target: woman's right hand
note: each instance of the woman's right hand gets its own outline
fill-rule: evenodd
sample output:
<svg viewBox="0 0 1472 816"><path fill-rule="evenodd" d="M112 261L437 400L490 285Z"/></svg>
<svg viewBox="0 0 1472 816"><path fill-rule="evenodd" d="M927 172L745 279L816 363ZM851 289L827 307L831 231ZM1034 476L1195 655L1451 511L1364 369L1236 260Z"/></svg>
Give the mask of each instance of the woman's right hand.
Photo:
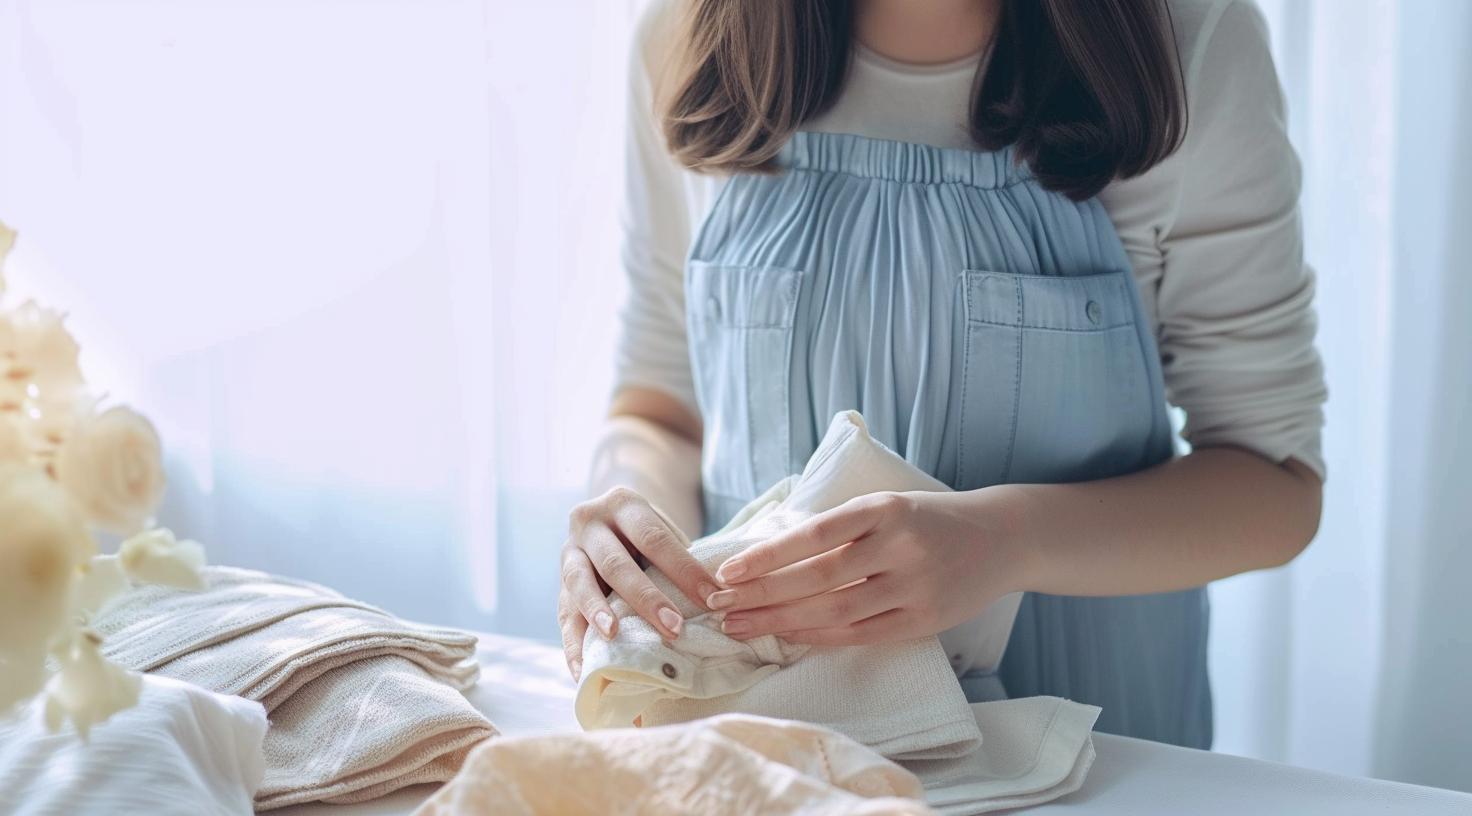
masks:
<svg viewBox="0 0 1472 816"><path fill-rule="evenodd" d="M678 638L683 620L674 603L644 573L645 564L653 564L688 597L705 608L707 598L719 588L715 579L690 555L686 538L638 492L619 486L577 506L570 514L569 537L562 550L558 619L567 663L574 680L581 678L582 648L588 625L593 625L604 638L612 639L619 624L609 604L608 591L613 590L668 640Z"/></svg>

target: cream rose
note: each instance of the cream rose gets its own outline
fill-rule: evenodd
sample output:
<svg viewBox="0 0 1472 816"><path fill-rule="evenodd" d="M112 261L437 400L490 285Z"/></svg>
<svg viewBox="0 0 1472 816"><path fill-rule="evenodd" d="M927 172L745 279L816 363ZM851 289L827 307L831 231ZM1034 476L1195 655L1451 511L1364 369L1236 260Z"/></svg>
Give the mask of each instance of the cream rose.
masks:
<svg viewBox="0 0 1472 816"><path fill-rule="evenodd" d="M0 712L39 690L46 647L65 623L76 569L93 555L96 548L80 513L63 490L38 469L12 466L0 470L0 585L0 679Z"/></svg>
<svg viewBox="0 0 1472 816"><path fill-rule="evenodd" d="M57 478L77 502L90 523L101 529L124 535L135 533L144 527L161 501L165 487L160 440L153 426L146 418L125 407L115 407L79 422L59 448L52 464Z"/></svg>
<svg viewBox="0 0 1472 816"><path fill-rule="evenodd" d="M16 421L4 413L0 413L0 466L26 463L30 456L30 448L24 434Z"/></svg>

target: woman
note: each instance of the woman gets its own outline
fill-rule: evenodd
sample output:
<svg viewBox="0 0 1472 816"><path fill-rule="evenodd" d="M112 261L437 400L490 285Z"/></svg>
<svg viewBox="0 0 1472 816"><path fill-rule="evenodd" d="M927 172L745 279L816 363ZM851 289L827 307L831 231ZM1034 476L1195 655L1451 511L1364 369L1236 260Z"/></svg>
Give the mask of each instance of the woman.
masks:
<svg viewBox="0 0 1472 816"><path fill-rule="evenodd" d="M1323 377L1313 344L1312 275L1301 260L1297 163L1286 137L1281 99L1261 16L1243 0L895 0L760 2L669 0L647 14L632 71L625 265L631 282L610 423L592 481L598 497L575 508L564 554L560 622L573 675L588 625L613 636L605 590L615 590L669 638L679 635L681 618L640 571L651 562L707 608L726 611L725 631L741 638L776 632L794 643L855 644L939 634L971 700L1050 693L1103 706L1100 730L1203 748L1211 744L1205 583L1292 560L1315 535L1320 511ZM957 492L878 494L850 502L747 551L709 574L687 556L672 525L691 535L715 529L769 484L801 467L834 412L859 409L874 436ZM967 621L1010 591L1027 592L997 678L973 670ZM1190 453L1175 454L1166 401L1183 408Z"/></svg>

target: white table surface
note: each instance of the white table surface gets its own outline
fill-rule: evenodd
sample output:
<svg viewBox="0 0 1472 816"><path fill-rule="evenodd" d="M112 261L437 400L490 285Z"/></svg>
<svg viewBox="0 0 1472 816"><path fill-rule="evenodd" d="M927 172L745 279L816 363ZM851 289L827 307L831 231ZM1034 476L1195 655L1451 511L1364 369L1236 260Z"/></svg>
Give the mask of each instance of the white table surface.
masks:
<svg viewBox="0 0 1472 816"><path fill-rule="evenodd" d="M1069 816L1175 814L1334 816L1369 814L1472 816L1472 794L1362 778L1347 777L1280 764L1095 733L1096 760L1082 789L1053 803L1024 811L1029 814ZM481 636L482 677L469 697L503 734L516 735L579 730L571 710L574 689L558 648L526 640L486 634ZM420 785L368 803L353 805L305 805L273 811L282 816L398 816L409 813L434 791L434 786Z"/></svg>

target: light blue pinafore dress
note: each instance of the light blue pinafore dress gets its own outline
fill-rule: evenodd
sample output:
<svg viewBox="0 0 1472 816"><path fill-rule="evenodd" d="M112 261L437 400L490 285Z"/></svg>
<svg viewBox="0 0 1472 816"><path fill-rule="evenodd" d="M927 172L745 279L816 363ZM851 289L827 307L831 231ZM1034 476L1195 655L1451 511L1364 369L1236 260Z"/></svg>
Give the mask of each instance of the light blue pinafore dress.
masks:
<svg viewBox="0 0 1472 816"><path fill-rule="evenodd" d="M840 134L799 132L783 147L777 175L739 174L727 181L692 243L686 271L687 324L697 397L704 419L703 486L707 533L716 529L773 482L801 470L836 411L859 410L874 437L957 491L1015 482L1052 483L1098 479L1137 471L1167 460L1173 453L1157 349L1120 238L1098 200L1076 202L1042 187L1008 150L988 152L941 148ZM1026 594L998 674L1006 696L1055 695L1102 706L1101 731L1202 748L1211 743L1211 703L1206 664L1207 603L1204 588L1175 593L1105 599ZM958 665L969 699L996 697L997 677L980 678Z"/></svg>

